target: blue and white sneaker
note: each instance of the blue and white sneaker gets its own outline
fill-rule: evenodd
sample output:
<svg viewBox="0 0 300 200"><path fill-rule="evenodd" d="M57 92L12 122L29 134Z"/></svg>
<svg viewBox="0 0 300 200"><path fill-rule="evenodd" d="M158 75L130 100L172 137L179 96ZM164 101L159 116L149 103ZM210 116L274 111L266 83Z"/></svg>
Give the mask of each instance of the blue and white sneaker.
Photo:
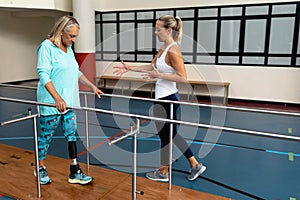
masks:
<svg viewBox="0 0 300 200"><path fill-rule="evenodd" d="M50 179L46 170L46 168L47 167L44 166L40 167L39 171L40 177L40 184L45 185L51 183L51 179ZM36 177L36 172L34 169L34 174Z"/></svg>
<svg viewBox="0 0 300 200"><path fill-rule="evenodd" d="M93 179L93 178L84 174L80 168L77 172L78 173L72 174L70 174L69 177L68 182L71 183L86 184L90 183Z"/></svg>

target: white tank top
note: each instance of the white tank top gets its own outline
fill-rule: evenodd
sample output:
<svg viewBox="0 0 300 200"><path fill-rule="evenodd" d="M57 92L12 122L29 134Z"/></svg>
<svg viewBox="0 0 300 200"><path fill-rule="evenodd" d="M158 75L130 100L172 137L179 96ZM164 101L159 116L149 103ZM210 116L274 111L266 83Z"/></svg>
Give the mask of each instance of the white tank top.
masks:
<svg viewBox="0 0 300 200"><path fill-rule="evenodd" d="M176 82L172 81L170 81L158 78L156 82L155 93L155 99L157 99L165 97L178 92L176 85ZM166 74L175 74L176 72L173 67L169 66L165 61L165 58L168 51L170 47L177 43L175 42L173 42L166 48L159 58L157 58L156 63L157 70L161 73Z"/></svg>

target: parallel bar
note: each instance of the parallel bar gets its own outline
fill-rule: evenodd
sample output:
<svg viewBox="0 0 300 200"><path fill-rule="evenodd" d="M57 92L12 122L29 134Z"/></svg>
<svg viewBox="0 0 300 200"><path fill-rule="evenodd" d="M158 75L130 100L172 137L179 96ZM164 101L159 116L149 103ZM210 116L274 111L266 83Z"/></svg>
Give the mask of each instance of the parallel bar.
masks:
<svg viewBox="0 0 300 200"><path fill-rule="evenodd" d="M30 115L16 119L11 120L3 122L0 123L0 126L2 126L18 122L33 118L38 116L38 114L34 114L36 115Z"/></svg>
<svg viewBox="0 0 300 200"><path fill-rule="evenodd" d="M173 135L174 125L172 122L170 125L170 130L169 135L170 133L169 151L169 180L168 189L171 190L172 188L172 165L173 149ZM174 105L172 102L170 105L170 119L173 120L173 116L174 112L173 113Z"/></svg>
<svg viewBox="0 0 300 200"><path fill-rule="evenodd" d="M128 116L128 117L145 119L155 121L159 121L177 124L180 124L190 126L201 127L214 129L219 130L236 132L242 134L246 134L259 136L270 137L281 139L292 140L300 141L300 137L298 136L284 135L276 133L264 132L241 129L212 125L197 123L183 121L173 120L162 118L153 117L140 115L135 114L131 114L113 111L103 110L104 109L84 108L84 107L81 109L88 109L91 111L93 111L107 113L123 116Z"/></svg>
<svg viewBox="0 0 300 200"><path fill-rule="evenodd" d="M270 114L286 115L295 116L300 116L300 113L298 112L287 112L271 110L259 109L246 108L230 106L213 105L209 104L192 103L188 102L183 102L177 101L179 102L172 102L182 105L186 105L203 107L216 108L221 109L234 110L250 112L254 112ZM101 96L113 97L118 98L123 98L139 100L144 101L158 102L162 102L169 103L173 101L163 100L159 100L148 98L135 97L122 95L108 94L102 94ZM20 88L36 89L31 87L25 86L18 86L6 84L0 84L0 86L5 87ZM89 92L85 92L81 91L80 93L82 94L95 95L94 93Z"/></svg>
<svg viewBox="0 0 300 200"><path fill-rule="evenodd" d="M280 139L293 140L300 141L300 137L296 136L286 135L274 133L266 132L255 131L243 129L232 128L228 127L224 127L212 125L197 123L183 121L173 120L162 118L153 117L134 114L125 113L121 112L105 110L104 109L100 109L85 107L66 107L69 109L88 110L86 111L99 112L113 114L121 116L124 116L149 120L166 122L170 123L179 124L190 126L209 128L219 130L236 132L240 134L246 134L260 136L276 138ZM11 101L13 101L23 103L39 105L51 106L55 107L55 105L51 104L42 103L34 101L22 100L14 99L10 98L0 97L0 100ZM170 101L172 103L176 103L171 101Z"/></svg>
<svg viewBox="0 0 300 200"><path fill-rule="evenodd" d="M136 155L137 157L137 134L133 134L132 137L133 137L132 142L133 153L132 154L132 200L136 200L136 182L137 184L136 177L136 170L137 172L136 167L137 163L136 159L137 161ZM135 126L131 125L131 132L133 132L133 127ZM138 122L137 125L139 124ZM138 128L137 129L138 131Z"/></svg>
<svg viewBox="0 0 300 200"><path fill-rule="evenodd" d="M135 130L133 130L134 126L135 125L130 125L130 132L123 136L114 140L111 141L107 144L110 146L113 144L117 143L131 136L133 137L132 142L132 147L133 151L132 158L132 200L136 200L136 195L137 193L142 195L144 193L136 190L136 185L137 161L136 162L137 158L137 134L141 133L140 132L140 121L137 117L137 125Z"/></svg>
<svg viewBox="0 0 300 200"><path fill-rule="evenodd" d="M56 105L55 104L45 103L29 100L19 99L4 97L0 97L0 100L5 101L20 103L26 104L30 104L39 106L43 106L56 107ZM75 107L67 106L66 109L70 109L81 110L83 109L80 107Z"/></svg>
<svg viewBox="0 0 300 200"><path fill-rule="evenodd" d="M138 133L138 132L137 128L136 130L130 132L125 135L122 136L116 139L112 140L109 142L108 143L109 147L110 146L123 140L126 139L126 138Z"/></svg>
<svg viewBox="0 0 300 200"><path fill-rule="evenodd" d="M34 132L34 146L35 158L36 168L35 166L36 173L37 189L37 197L40 198L41 198L41 194L40 179L40 174L39 170L40 166L39 166L38 149L38 139L37 126L37 122L36 117L33 118L34 122L33 120Z"/></svg>
<svg viewBox="0 0 300 200"><path fill-rule="evenodd" d="M86 141L86 167L89 174L89 165L90 161L89 154L90 156L89 151L89 130L88 115L88 111L85 111L85 125ZM87 107L88 105L87 100L87 96L85 93L84 98L85 104L83 104Z"/></svg>
<svg viewBox="0 0 300 200"><path fill-rule="evenodd" d="M30 86L19 85L5 84L1 84L0 82L0 86L3 87L19 88L26 89L38 89L36 87Z"/></svg>
<svg viewBox="0 0 300 200"><path fill-rule="evenodd" d="M137 186L136 188L137 182L137 163L137 134L141 133L140 132L140 119L135 119L137 120L136 124L136 134L133 134L133 138L132 143L133 152L132 159L133 165L132 186L132 191L133 199L135 200L136 198L136 194L144 194L139 191L137 191ZM133 130L133 126L131 126L131 132L134 132Z"/></svg>
<svg viewBox="0 0 300 200"><path fill-rule="evenodd" d="M196 106L201 107L215 108L219 109L230 110L244 111L249 112L254 112L270 114L286 115L295 116L300 116L300 113L298 112L289 112L270 110L260 109L246 108L230 106L213 105L209 104L193 103L189 102L177 101L176 102L167 100L161 100L146 98L136 97L120 95L104 94L101 96L105 96L117 98L124 98L138 100L144 101L159 102L170 103L174 103L182 105Z"/></svg>

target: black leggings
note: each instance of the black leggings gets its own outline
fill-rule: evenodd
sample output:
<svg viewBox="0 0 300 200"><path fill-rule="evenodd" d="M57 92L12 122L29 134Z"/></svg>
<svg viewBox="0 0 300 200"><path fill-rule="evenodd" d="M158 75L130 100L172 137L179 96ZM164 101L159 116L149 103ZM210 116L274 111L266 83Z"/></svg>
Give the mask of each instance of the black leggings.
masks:
<svg viewBox="0 0 300 200"><path fill-rule="evenodd" d="M169 165L169 153L170 131L170 123L160 122L155 122L157 129L161 142L161 165L165 166ZM173 141L183 154L188 159L194 156L186 141L178 134L177 133L177 128L175 123L173 126ZM170 103L166 103L156 102L154 108L154 115L157 117L163 118L170 119ZM161 98L160 100L165 100L178 101L179 99L178 94L173 94L166 97ZM176 111L177 111L179 107L180 109L179 104L173 104L174 111L173 114L173 119L176 119Z"/></svg>

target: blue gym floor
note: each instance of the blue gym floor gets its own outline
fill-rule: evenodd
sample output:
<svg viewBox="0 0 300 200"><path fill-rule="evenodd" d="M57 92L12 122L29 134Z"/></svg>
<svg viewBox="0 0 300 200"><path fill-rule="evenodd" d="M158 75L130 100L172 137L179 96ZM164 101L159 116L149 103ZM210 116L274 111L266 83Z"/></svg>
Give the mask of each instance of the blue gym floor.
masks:
<svg viewBox="0 0 300 200"><path fill-rule="evenodd" d="M205 192L235 199L248 200L248 199L293 200L300 199L300 142L296 141L249 135L226 131L220 131L211 129L190 127L180 125L179 130L180 134L190 143L193 151L200 161L207 166L207 171L196 180L192 182L185 180L189 170L189 165L185 158L181 156L178 149L174 146L173 180L173 184ZM300 136L300 117L240 111L206 107L182 106L182 116L181 120L213 125L267 132L296 136ZM136 119L101 113L89 112L89 134L90 164L106 167L125 172L131 172L132 144L131 137L113 146L106 145L108 139L127 131L131 124ZM139 175L144 177L144 172L151 170L159 166L159 140L153 123L142 119L141 132L138 136L138 151L137 162ZM150 116L153 103L146 101L124 99L105 97L99 99L89 96L88 98L89 106L104 109ZM26 149L33 150L33 122L29 120L5 126L0 126L0 143L6 144ZM32 113L36 113L35 105L0 101L0 122L17 118L28 114L28 108L32 108ZM6 97L36 101L35 90L31 89L0 87L0 97ZM85 149L85 132L84 111L77 111L78 117L78 145L79 161L86 162ZM59 128L54 138L49 154L65 158L68 156L66 142Z"/></svg>

